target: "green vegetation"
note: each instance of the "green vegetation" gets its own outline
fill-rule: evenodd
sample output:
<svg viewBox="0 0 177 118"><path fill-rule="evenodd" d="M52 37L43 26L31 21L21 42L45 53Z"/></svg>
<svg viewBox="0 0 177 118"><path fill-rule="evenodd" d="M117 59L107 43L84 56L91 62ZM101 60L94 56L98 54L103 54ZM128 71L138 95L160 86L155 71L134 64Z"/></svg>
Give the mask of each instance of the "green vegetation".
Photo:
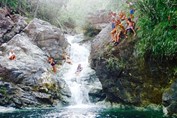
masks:
<svg viewBox="0 0 177 118"><path fill-rule="evenodd" d="M11 11L12 13L12 11L20 14L26 15L26 12L28 8L28 6L27 2L28 4L27 0L1 0L0 5L0 7L6 7L10 9Z"/></svg>
<svg viewBox="0 0 177 118"><path fill-rule="evenodd" d="M137 45L137 51L140 56L144 56L147 55L151 57L164 59L164 58L169 60L173 59L177 57L177 38L176 40L177 34L177 27L176 23L177 19L176 0L139 0L136 5L137 8L140 16L137 25L140 26L140 30L138 33L139 38L141 39Z"/></svg>
<svg viewBox="0 0 177 118"><path fill-rule="evenodd" d="M108 64L106 66L107 68L113 71L120 69L119 68L119 62L118 58L112 58L110 57L107 61Z"/></svg>
<svg viewBox="0 0 177 118"><path fill-rule="evenodd" d="M5 96L7 96L7 91L6 87L0 86L0 93Z"/></svg>
<svg viewBox="0 0 177 118"><path fill-rule="evenodd" d="M18 6L18 0L1 0L0 6L4 7L5 6L9 7L13 9L16 9Z"/></svg>
<svg viewBox="0 0 177 118"><path fill-rule="evenodd" d="M174 75L177 76L177 66L174 70Z"/></svg>
<svg viewBox="0 0 177 118"><path fill-rule="evenodd" d="M45 0L1 0L0 5L0 7L2 7L6 6L12 10L15 11L20 14L26 16L30 19L34 18L39 18L48 22L56 26L61 28L63 31L66 27L68 28L72 28L72 29L76 28L79 31L83 29L86 23L88 14L89 13L93 13L100 10L112 10L118 12L117 10L119 10L116 8L121 8L122 10L122 6L121 2L123 1L111 0L107 1L97 0L98 1L92 0Z"/></svg>
<svg viewBox="0 0 177 118"><path fill-rule="evenodd" d="M126 66L124 61L114 57L111 57L107 59L107 66L106 64L107 69L112 70L110 71L115 71L125 68L125 66Z"/></svg>

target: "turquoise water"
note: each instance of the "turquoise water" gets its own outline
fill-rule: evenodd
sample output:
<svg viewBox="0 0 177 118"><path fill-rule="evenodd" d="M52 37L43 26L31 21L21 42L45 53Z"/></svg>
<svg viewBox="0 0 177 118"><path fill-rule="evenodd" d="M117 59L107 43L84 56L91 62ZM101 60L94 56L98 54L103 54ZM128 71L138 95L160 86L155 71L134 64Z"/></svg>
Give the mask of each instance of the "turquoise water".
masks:
<svg viewBox="0 0 177 118"><path fill-rule="evenodd" d="M0 118L165 118L161 110L143 110L129 109L111 108L90 107L84 107L80 108L74 107L66 107L64 108L55 108L37 109L30 109L16 110L12 112L0 113Z"/></svg>

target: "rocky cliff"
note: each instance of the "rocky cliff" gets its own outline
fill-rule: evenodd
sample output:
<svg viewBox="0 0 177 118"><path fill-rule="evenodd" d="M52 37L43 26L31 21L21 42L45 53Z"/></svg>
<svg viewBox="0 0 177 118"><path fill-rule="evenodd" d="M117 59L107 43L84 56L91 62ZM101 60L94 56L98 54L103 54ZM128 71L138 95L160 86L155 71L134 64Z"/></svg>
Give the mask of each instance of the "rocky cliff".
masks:
<svg viewBox="0 0 177 118"><path fill-rule="evenodd" d="M0 29L1 27L0 32L0 46L3 42L4 43L8 41L17 34L18 34L25 28L27 24L25 20L27 18L22 17L18 15L13 15L10 17L7 16L7 18L5 13L1 13L0 11Z"/></svg>
<svg viewBox="0 0 177 118"><path fill-rule="evenodd" d="M42 49L45 53L53 57L61 59L61 55L65 50L67 47L69 43L66 40L63 33L60 29L56 27L51 25L47 22L37 19L33 19L27 26L24 30L25 33L30 37L31 41L33 41L35 45L36 45Z"/></svg>
<svg viewBox="0 0 177 118"><path fill-rule="evenodd" d="M91 24L91 25L97 29L102 29L106 27L106 26L110 21L109 22L110 19L108 13L108 11L104 10L99 10L93 13L89 13L87 17L86 16L86 21Z"/></svg>
<svg viewBox="0 0 177 118"><path fill-rule="evenodd" d="M135 49L135 46L138 41L138 37L131 37L127 39L123 39L118 46L114 46L112 42L111 43L111 38L109 33L111 30L111 25L109 25L101 31L93 41L92 44L91 56L90 57L91 67L95 70L98 77L101 83L102 83L103 91L106 95L106 100L111 102L127 104L139 106L145 106L151 104L162 104L162 99L165 106L168 106L168 110L176 113L175 109L176 107L176 98L172 97L176 95L176 92L168 92L170 91L176 91L176 85L175 83L167 93L162 96L166 89L170 87L170 86L176 78L172 73L175 66L174 63L177 63L175 60L171 61L160 60L156 60L152 58L147 53L145 57L139 57Z"/></svg>
<svg viewBox="0 0 177 118"><path fill-rule="evenodd" d="M32 20L28 25L25 20L25 19L19 16L14 15L15 20L0 13L0 24L2 28L0 30L1 33L0 38L1 43L0 50L0 105L5 106L10 106L19 108L23 107L36 106L49 106L54 105L60 103L61 105L65 105L69 103L69 101L71 94L67 85L64 80L53 73L51 65L47 62L48 56L52 56L55 58L61 58L60 55L67 49L68 43L64 37L62 32L57 28L44 21L37 19ZM16 60L9 60L8 55L10 50L14 51L16 55ZM58 63L62 63L61 59Z"/></svg>

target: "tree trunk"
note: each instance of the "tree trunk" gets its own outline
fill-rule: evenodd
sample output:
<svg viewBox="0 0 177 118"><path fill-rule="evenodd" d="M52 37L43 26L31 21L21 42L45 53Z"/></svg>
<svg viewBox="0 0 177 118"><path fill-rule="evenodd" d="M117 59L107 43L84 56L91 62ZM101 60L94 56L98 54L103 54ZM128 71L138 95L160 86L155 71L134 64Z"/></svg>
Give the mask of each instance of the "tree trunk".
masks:
<svg viewBox="0 0 177 118"><path fill-rule="evenodd" d="M37 5L34 13L34 18L36 18L39 7L39 0L37 1Z"/></svg>

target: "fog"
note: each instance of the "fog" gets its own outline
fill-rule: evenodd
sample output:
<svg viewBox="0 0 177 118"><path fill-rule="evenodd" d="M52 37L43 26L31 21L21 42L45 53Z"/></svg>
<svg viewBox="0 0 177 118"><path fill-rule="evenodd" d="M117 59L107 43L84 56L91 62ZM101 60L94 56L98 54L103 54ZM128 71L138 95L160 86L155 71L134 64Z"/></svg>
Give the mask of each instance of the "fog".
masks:
<svg viewBox="0 0 177 118"><path fill-rule="evenodd" d="M92 13L97 11L98 10L108 10L117 11L122 8L122 1L120 0L39 0L39 4L38 17L44 19L45 21L45 19L54 23L55 24L59 23L61 25L66 21L68 21L68 19L72 19L73 23L75 23L76 26L83 26L85 23L85 19L88 13Z"/></svg>

